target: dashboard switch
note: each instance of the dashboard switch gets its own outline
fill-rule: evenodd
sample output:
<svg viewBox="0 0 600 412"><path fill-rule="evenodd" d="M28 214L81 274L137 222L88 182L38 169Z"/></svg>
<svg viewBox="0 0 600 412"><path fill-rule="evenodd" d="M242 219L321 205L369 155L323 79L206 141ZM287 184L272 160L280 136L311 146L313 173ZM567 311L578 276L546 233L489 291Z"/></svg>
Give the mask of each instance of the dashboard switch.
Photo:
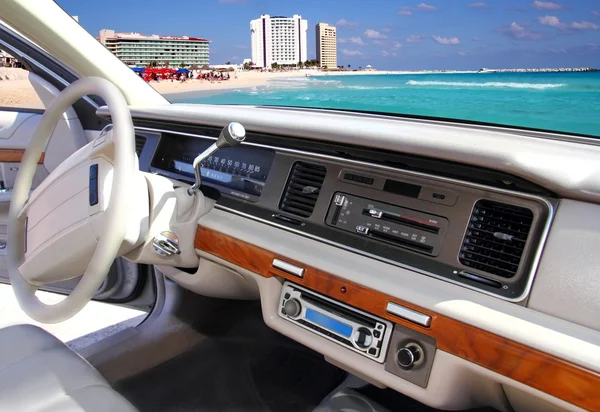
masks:
<svg viewBox="0 0 600 412"><path fill-rule="evenodd" d="M334 199L334 203L338 206L343 206L344 202L345 202L346 198L345 196L340 194L336 194Z"/></svg>
<svg viewBox="0 0 600 412"><path fill-rule="evenodd" d="M356 227L356 232L360 234L365 234L365 235L369 233L369 228L365 226L359 225L357 226Z"/></svg>

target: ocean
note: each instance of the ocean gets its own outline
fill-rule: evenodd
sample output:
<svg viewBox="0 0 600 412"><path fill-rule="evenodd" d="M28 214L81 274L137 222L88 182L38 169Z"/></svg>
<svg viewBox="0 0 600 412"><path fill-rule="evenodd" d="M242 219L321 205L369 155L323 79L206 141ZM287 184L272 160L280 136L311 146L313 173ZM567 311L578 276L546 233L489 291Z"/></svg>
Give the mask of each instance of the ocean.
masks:
<svg viewBox="0 0 600 412"><path fill-rule="evenodd" d="M476 121L590 135L600 137L600 72L579 73L526 73L432 74L348 75L322 75L316 76L272 79L267 86L227 91L220 94L175 98L172 102L293 106L358 110L428 116Z"/></svg>

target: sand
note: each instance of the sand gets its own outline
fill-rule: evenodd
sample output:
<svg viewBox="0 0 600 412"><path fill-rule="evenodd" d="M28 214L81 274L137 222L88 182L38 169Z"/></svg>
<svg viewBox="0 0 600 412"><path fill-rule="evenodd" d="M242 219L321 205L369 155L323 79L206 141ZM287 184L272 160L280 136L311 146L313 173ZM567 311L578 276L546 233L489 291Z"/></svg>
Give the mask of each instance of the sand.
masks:
<svg viewBox="0 0 600 412"><path fill-rule="evenodd" d="M192 79L185 82L171 81L150 82L149 84L159 92L168 96L183 93L197 93L246 88L266 85L270 79L279 78L300 77L316 73L312 70L298 70L300 71L280 72L271 73L254 71L250 72L238 72L236 79L234 72L229 73L232 77L228 80L211 82L203 80ZM0 68L0 107L39 108L45 108L27 78L28 74L27 70L12 68Z"/></svg>
<svg viewBox="0 0 600 412"><path fill-rule="evenodd" d="M256 71L248 72L237 72L237 79L232 71L228 74L232 77L228 80L211 82L204 80L191 79L185 82L171 81L150 82L149 84L162 94L167 95L171 95L181 93L190 93L210 91L238 89L262 86L266 85L270 79L278 78L302 77L315 72L311 70L297 70L299 71L281 72L260 72Z"/></svg>
<svg viewBox="0 0 600 412"><path fill-rule="evenodd" d="M28 108L43 109L44 106L28 79L28 71L22 69L12 68L0 68L0 107L11 107Z"/></svg>

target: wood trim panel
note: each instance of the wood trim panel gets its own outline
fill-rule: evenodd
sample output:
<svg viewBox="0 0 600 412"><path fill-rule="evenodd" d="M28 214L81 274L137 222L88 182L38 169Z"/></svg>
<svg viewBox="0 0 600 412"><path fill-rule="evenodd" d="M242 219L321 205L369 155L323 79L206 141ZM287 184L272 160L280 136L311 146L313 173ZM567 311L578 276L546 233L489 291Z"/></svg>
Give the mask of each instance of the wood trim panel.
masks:
<svg viewBox="0 0 600 412"><path fill-rule="evenodd" d="M22 160L25 151L20 149L0 149L0 162L13 163L20 163ZM42 153L38 162L38 164L43 164L45 156L45 153Z"/></svg>
<svg viewBox="0 0 600 412"><path fill-rule="evenodd" d="M537 350L409 303L340 278L328 273L199 225L195 237L195 248L216 256L265 277L278 276L345 303L435 338L439 349L474 363L584 409L591 410L600 410L600 374L585 369ZM388 313L386 307L388 302L393 302L431 316L432 320L429 329ZM299 278L271 266L275 257L298 266L305 268L304 277Z"/></svg>

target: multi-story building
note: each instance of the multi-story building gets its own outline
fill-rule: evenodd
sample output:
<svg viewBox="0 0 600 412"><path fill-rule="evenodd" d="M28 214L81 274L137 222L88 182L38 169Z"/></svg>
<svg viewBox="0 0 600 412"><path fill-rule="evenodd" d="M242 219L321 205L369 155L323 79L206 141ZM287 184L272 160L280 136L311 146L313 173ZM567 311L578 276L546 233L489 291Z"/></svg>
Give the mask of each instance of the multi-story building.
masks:
<svg viewBox="0 0 600 412"><path fill-rule="evenodd" d="M321 68L337 68L337 50L336 27L328 25L327 23L318 23L316 26L316 56Z"/></svg>
<svg viewBox="0 0 600 412"><path fill-rule="evenodd" d="M307 51L306 33L308 25L307 20L303 19L300 15L294 15L290 18L281 16L271 16L266 14L250 22L251 38L252 60L256 67L270 68L273 63L281 65L294 65L308 60Z"/></svg>
<svg viewBox="0 0 600 412"><path fill-rule="evenodd" d="M209 64L209 39L184 36L178 37L152 35L148 36L138 33L117 33L113 30L103 29L100 33L99 41L126 64L131 65L144 66L155 63L159 66L164 66L168 65L172 67L196 65L200 66Z"/></svg>

